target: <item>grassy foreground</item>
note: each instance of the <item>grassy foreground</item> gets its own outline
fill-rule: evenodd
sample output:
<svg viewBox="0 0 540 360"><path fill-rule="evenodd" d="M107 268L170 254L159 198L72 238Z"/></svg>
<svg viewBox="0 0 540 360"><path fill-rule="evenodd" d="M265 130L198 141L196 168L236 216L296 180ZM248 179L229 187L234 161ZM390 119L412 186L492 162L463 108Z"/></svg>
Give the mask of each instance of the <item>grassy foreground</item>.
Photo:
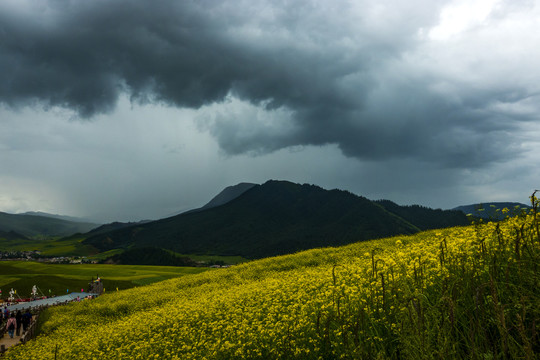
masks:
<svg viewBox="0 0 540 360"><path fill-rule="evenodd" d="M66 289L72 292L87 288L89 282L98 275L103 279L105 290L126 289L191 274L195 274L208 270L208 268L195 268L160 266L90 264L50 264L31 261L0 261L0 289L4 298L8 297L8 293L11 288L16 290L20 297L25 298L30 297L32 286L36 284L44 295L61 295L66 294Z"/></svg>
<svg viewBox="0 0 540 360"><path fill-rule="evenodd" d="M535 359L540 351L540 243L537 213L496 223L425 232L413 235L359 243L339 248L316 249L288 256L260 260L227 269L178 278L139 288L106 294L98 299L51 309L41 335L36 340L8 351L6 359L332 359Z"/></svg>

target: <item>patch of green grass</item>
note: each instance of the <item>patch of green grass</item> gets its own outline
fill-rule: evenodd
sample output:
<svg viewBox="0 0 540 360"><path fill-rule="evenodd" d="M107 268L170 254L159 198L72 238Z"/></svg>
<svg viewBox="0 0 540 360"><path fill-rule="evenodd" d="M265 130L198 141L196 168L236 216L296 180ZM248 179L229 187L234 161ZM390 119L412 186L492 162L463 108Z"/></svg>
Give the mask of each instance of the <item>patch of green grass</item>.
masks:
<svg viewBox="0 0 540 360"><path fill-rule="evenodd" d="M96 264L51 264L29 261L5 261L0 263L0 287L3 297L7 297L10 289L14 288L21 297L29 297L33 285L37 285L44 295L60 295L65 294L67 289L71 292L87 288L89 282L99 276L102 280L107 291L127 289L136 286L150 284L156 282L186 275L199 273L208 270L208 268L199 268L152 266Z"/></svg>
<svg viewBox="0 0 540 360"><path fill-rule="evenodd" d="M39 250L43 248L46 244L47 240L30 239L19 239L13 240L1 239L0 249L6 251L26 251Z"/></svg>
<svg viewBox="0 0 540 360"><path fill-rule="evenodd" d="M3 290L4 292L3 296L4 295L8 293L6 292L10 289L6 286L19 279L19 277L15 277L7 276L2 275L0 278L0 290Z"/></svg>

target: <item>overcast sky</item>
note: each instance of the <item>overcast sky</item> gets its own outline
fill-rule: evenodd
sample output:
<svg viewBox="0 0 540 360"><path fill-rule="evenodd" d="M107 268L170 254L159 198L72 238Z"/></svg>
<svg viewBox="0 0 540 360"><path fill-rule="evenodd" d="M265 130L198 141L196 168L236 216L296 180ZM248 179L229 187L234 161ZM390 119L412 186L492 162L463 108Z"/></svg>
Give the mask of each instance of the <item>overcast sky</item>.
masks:
<svg viewBox="0 0 540 360"><path fill-rule="evenodd" d="M327 189L340 188L373 199L387 198L401 204L420 204L440 209L487 201L528 201L528 197L540 184L540 2L533 0L360 0L356 1L252 0L213 1L135 0L0 0L0 212L42 211L66 215L91 217L98 221L156 219L203 205L225 187L242 182L262 183L271 178L314 184Z"/></svg>

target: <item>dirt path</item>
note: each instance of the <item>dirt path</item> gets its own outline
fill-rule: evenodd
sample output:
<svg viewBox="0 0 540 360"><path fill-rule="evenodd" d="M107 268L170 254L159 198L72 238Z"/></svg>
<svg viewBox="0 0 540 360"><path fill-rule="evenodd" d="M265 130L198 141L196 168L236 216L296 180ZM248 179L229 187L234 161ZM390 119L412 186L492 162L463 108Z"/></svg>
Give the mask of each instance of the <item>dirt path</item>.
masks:
<svg viewBox="0 0 540 360"><path fill-rule="evenodd" d="M1 346L4 345L6 350L10 347L19 343L20 341L21 336L15 336L12 338L10 338L8 333L6 332L3 337L3 338L0 339L0 348L1 350Z"/></svg>

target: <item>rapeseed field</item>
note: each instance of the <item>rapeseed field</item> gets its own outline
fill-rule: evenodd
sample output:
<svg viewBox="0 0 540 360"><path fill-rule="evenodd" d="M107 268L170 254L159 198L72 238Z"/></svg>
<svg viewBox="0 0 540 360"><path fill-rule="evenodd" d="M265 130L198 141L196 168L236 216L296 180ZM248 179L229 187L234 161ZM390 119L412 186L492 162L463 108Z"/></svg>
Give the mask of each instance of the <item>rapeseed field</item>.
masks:
<svg viewBox="0 0 540 360"><path fill-rule="evenodd" d="M28 344L8 350L7 359L367 359L535 359L540 351L540 277L539 272L540 244L537 200L533 197L535 206L531 213L518 215L496 223L491 222L358 243L344 247L319 249L243 264L227 269L187 276L133 289L106 294L95 300L50 309L42 326L42 334Z"/></svg>

